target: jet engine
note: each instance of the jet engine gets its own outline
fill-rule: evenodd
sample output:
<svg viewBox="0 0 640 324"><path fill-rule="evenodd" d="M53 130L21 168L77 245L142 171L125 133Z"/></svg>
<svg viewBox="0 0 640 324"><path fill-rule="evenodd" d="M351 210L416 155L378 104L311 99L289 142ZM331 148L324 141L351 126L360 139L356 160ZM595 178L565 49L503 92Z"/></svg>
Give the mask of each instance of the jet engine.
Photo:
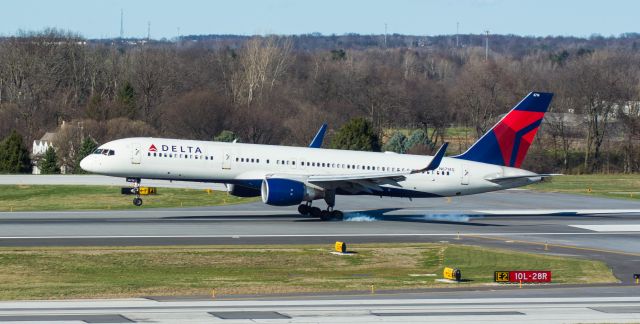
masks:
<svg viewBox="0 0 640 324"><path fill-rule="evenodd" d="M311 201L316 199L320 199L324 197L324 191L316 189L306 185L302 182L289 179L274 178L263 179L261 190L262 201L266 204L277 206L288 206L300 204L303 201Z"/></svg>

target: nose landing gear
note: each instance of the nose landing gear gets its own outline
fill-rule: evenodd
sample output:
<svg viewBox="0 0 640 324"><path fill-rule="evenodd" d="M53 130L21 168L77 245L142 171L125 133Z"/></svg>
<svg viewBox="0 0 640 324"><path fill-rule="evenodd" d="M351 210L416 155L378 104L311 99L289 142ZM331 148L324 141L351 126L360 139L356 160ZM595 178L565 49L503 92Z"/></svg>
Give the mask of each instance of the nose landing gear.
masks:
<svg viewBox="0 0 640 324"><path fill-rule="evenodd" d="M130 191L136 196L133 200L133 205L138 206L138 207L142 205L143 201L141 197L140 199L140 187L141 179L139 178L126 178L127 182L131 182L133 183L133 187Z"/></svg>

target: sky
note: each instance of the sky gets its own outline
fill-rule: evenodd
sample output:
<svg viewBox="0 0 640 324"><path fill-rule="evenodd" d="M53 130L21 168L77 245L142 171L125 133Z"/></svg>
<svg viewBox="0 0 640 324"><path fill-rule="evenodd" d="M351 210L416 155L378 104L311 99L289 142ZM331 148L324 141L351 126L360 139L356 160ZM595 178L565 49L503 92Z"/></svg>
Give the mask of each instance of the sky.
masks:
<svg viewBox="0 0 640 324"><path fill-rule="evenodd" d="M386 23L388 34L434 35L455 34L457 22L461 33L482 33L487 29L493 34L513 34L525 36L573 36L586 37L596 34L608 36L629 32L640 32L638 16L640 12L640 0L608 0L604 1L582 0L409 0L317 0L313 1L291 0L122 0L3 0L0 7L0 35L6 36L15 35L19 30L36 31L51 27L75 32L87 38L111 38L120 36L120 13L124 11L124 37L147 37L148 22L153 39L170 38L181 35L216 34L263 35L268 34L304 34L318 32L325 35L350 33L369 34L384 34Z"/></svg>

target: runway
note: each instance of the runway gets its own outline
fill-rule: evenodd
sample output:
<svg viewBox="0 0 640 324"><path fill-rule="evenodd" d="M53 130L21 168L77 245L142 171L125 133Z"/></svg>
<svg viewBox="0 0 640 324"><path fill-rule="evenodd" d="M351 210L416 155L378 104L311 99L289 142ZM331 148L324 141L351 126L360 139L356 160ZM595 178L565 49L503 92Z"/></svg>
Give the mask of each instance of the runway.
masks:
<svg viewBox="0 0 640 324"><path fill-rule="evenodd" d="M640 202L550 193L541 193L524 190L510 190L499 192L447 199L397 199L370 197L339 197L337 205L347 213L344 221L323 222L317 219L297 214L296 208L270 207L259 202L241 205L199 208L161 209L147 209L120 211L27 212L0 213L0 246L113 246L136 245L263 244L331 244L338 240L350 243L395 242L435 242L446 241L458 244L473 244L544 253L586 257L604 261L614 269L614 273L623 283L632 284L632 274L640 272Z"/></svg>
<svg viewBox="0 0 640 324"><path fill-rule="evenodd" d="M468 322L509 323L521 321L552 323L625 322L637 322L640 317L640 289L633 287L622 288L598 287L583 288L521 289L490 291L461 291L367 295L265 297L261 298L229 298L225 297L207 298L144 298L101 300L40 301L0 302L0 321L32 321L51 322L56 321L102 323L135 323L140 322L171 323L367 323L375 322L386 323L435 323Z"/></svg>

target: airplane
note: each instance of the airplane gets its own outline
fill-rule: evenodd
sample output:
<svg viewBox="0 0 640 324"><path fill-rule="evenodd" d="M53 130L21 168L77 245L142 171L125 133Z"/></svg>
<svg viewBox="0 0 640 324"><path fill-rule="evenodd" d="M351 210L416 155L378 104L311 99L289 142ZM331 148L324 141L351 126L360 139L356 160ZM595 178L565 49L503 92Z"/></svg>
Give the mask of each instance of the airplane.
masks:
<svg viewBox="0 0 640 324"><path fill-rule="evenodd" d="M531 92L503 117L486 133L461 155L444 157L448 143L444 143L434 156L327 149L320 148L326 125L321 128L309 147L299 147L142 137L118 139L102 145L81 161L80 168L92 173L124 178L133 183L134 205L139 206L143 204L137 190L142 179L155 179L219 183L226 184L229 194L241 197L260 197L265 204L277 206L298 206L298 213L326 220L343 218L343 212L334 209L337 195L365 195L414 198L463 196L518 187L541 181L554 174L538 174L520 168L553 97L553 93ZM312 206L313 201L324 199L327 205L325 210Z"/></svg>

